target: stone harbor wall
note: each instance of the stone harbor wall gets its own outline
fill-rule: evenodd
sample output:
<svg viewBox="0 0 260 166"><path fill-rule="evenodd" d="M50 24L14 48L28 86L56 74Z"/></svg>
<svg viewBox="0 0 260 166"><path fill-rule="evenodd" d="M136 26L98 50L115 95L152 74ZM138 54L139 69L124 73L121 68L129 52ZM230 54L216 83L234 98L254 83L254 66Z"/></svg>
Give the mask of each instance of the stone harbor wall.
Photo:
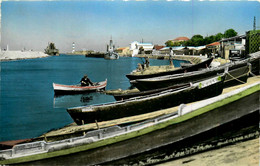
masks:
<svg viewBox="0 0 260 166"><path fill-rule="evenodd" d="M40 58L46 57L50 56L42 52L32 51L1 51L0 54L0 61L16 60L25 59L29 59Z"/></svg>

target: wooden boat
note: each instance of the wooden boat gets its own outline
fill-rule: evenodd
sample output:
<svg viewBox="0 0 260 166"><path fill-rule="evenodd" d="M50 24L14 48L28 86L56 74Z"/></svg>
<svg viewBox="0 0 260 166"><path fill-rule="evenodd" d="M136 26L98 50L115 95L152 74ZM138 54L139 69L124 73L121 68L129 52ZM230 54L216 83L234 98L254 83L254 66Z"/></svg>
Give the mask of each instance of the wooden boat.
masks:
<svg viewBox="0 0 260 166"><path fill-rule="evenodd" d="M191 63L180 63L181 68L183 68L188 67L192 65Z"/></svg>
<svg viewBox="0 0 260 166"><path fill-rule="evenodd" d="M178 89L185 88L190 86L190 83L186 83L182 84L175 84L177 85L170 86L163 88L155 89L144 91L135 92L131 93L117 94L113 94L114 97L117 101L124 100L135 97L148 95L161 92L169 89Z"/></svg>
<svg viewBox="0 0 260 166"><path fill-rule="evenodd" d="M197 136L201 137L211 133L221 134L223 128L225 129L228 124L230 126L229 130L232 130L236 127L249 123L259 128L259 102L260 82L255 83L216 97L191 104L179 106L178 111L139 123L125 126L124 127L116 125L112 127L90 131L83 136L76 137L59 141L51 142L40 141L18 145L15 146L11 149L0 151L1 160L0 165L20 164L33 165L65 165L69 163L72 165L99 165L108 162L132 156L145 154L162 148L166 149L168 148L175 149L178 144L181 148L185 148L184 142L188 139L193 142L196 140L192 139Z"/></svg>
<svg viewBox="0 0 260 166"><path fill-rule="evenodd" d="M66 85L53 83L53 87L54 89L55 95L68 94L76 94L88 92L99 91L105 89L107 84L107 78L105 81L94 83L94 86L89 86L73 85Z"/></svg>
<svg viewBox="0 0 260 166"><path fill-rule="evenodd" d="M226 75L222 75L200 82L193 84L188 87L177 89L171 89L157 93L149 95L136 97L126 100L119 101L103 104L77 107L66 109L74 121L79 125L85 124L98 121L98 122L132 116L152 112L158 110L172 107L183 103L187 103L200 100L218 95L222 93L223 87L223 83Z"/></svg>
<svg viewBox="0 0 260 166"><path fill-rule="evenodd" d="M260 66L259 68L260 64L260 51L253 53L249 55L249 63L253 64L252 65L252 71L253 75L259 75L260 73Z"/></svg>
<svg viewBox="0 0 260 166"><path fill-rule="evenodd" d="M156 77L161 76L176 74L183 73L187 72L196 71L200 69L209 67L213 59L214 58L210 58L208 59L207 59L197 64L192 65L181 68L174 70L161 72L157 73L149 74L143 74L139 75L133 74L133 72L129 74L126 75L126 76L129 80L133 80L140 79Z"/></svg>
<svg viewBox="0 0 260 166"><path fill-rule="evenodd" d="M146 95L160 92L169 89L181 88L182 87L189 86L190 82L196 83L196 82L204 80L209 78L215 76L221 72L224 72L224 69L218 70L213 70L207 69L209 70L198 71L185 73L183 74L176 74L171 76L167 76L159 77L157 78L161 78L159 80L155 79L158 77L155 77L148 80L157 80L153 82L151 81L154 85L152 84L150 85L151 89L149 87L149 83L147 87L147 85L142 86L142 83L138 84L138 80L131 81L131 82L134 86L139 87L140 92L129 93L119 94L115 94L113 95L114 97L117 101L122 100L128 99L133 97L142 96ZM248 75L250 68L249 64L245 64L245 65L238 68L230 71L225 71L228 73L225 79L224 83L225 87L235 85L242 82L246 82L248 77ZM239 81L235 80L234 77L239 80ZM147 79L142 79L145 80Z"/></svg>
<svg viewBox="0 0 260 166"><path fill-rule="evenodd" d="M138 88L141 91L151 90L154 89L158 89L175 85L176 84L183 84L188 83L194 81L198 81L206 79L210 77L212 77L222 73L227 69L228 69L227 73L227 77L225 80L226 87L227 86L237 83L246 82L250 70L250 66L247 61L244 61L240 62L235 62L218 67L207 69L206 69L199 71L190 72L165 76L149 78L145 79L139 79L131 81L131 84Z"/></svg>

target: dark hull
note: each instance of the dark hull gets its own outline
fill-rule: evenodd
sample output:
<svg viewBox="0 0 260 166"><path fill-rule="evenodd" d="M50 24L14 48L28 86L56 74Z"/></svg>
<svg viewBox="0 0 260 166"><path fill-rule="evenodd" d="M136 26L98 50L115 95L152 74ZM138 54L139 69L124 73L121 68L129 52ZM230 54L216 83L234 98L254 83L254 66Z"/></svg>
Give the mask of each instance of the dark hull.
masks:
<svg viewBox="0 0 260 166"><path fill-rule="evenodd" d="M260 66L259 68L260 64L260 57L258 58L256 58L249 61L252 65L252 73L256 75L260 75Z"/></svg>
<svg viewBox="0 0 260 166"><path fill-rule="evenodd" d="M196 71L200 69L209 67L213 59L214 58L211 58L207 60L197 64L189 66L183 67L185 68L175 69L177 70L163 72L151 74L139 75L131 74L127 74L126 77L130 80L134 80L138 79L149 78L168 75L175 74L177 74L187 72Z"/></svg>
<svg viewBox="0 0 260 166"><path fill-rule="evenodd" d="M90 54L86 54L85 57L89 57L100 58L104 58L105 53L88 53Z"/></svg>
<svg viewBox="0 0 260 166"><path fill-rule="evenodd" d="M218 74L224 73L225 69L225 67L222 67L218 68L207 70L185 73L181 76L176 76L172 75L164 79L160 79L160 77L158 77L158 79L153 78L151 79L141 79L130 82L141 91L145 91L155 89L172 86L176 84L182 84L192 82L196 82L207 79L207 78L215 76ZM225 81L226 86L235 85L239 83L246 82L248 73L249 71L249 67L246 62L241 64L230 67L228 73L229 73L226 78Z"/></svg>
<svg viewBox="0 0 260 166"><path fill-rule="evenodd" d="M164 88L157 89L145 91L132 93L123 94L119 94L113 95L114 97L117 101L124 100L135 97L148 95L164 91L164 90L173 89L185 88L190 86L190 84L179 84L175 85Z"/></svg>
<svg viewBox="0 0 260 166"><path fill-rule="evenodd" d="M145 134L115 143L81 152L53 158L27 163L25 165L67 165L68 163L71 165L93 165L105 163L111 161L120 159L135 155L139 156L144 153L148 153L161 148L165 149L169 147L173 150L186 145L182 143L187 139L193 142L195 137L213 131L222 132L218 129L226 130L225 126L229 126L230 130L232 130L238 125L245 124L249 120L253 121L253 126L259 126L259 104L258 106L259 98L259 91L237 100L211 110L207 112L181 122L182 123L172 123L167 126Z"/></svg>
<svg viewBox="0 0 260 166"><path fill-rule="evenodd" d="M202 88L192 86L192 87L181 89L183 90L169 90L165 92L158 93L151 96L147 96L136 98L131 99L118 102L91 107L78 107L66 109L74 121L79 125L96 122L104 121L126 117L147 113L179 105L184 103L188 103L204 99L218 95L222 93L223 87L224 76L221 77L222 80L211 84Z"/></svg>

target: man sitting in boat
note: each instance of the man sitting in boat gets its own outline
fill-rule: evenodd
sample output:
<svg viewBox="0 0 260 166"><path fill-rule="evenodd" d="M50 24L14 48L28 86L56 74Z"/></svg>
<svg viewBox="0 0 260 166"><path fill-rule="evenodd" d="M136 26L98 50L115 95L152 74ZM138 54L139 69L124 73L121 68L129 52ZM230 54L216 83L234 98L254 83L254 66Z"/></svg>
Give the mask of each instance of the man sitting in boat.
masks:
<svg viewBox="0 0 260 166"><path fill-rule="evenodd" d="M89 85L93 86L94 85L92 81L89 79L87 75L83 75L85 76L81 79L80 83L81 81L81 86L91 86Z"/></svg>

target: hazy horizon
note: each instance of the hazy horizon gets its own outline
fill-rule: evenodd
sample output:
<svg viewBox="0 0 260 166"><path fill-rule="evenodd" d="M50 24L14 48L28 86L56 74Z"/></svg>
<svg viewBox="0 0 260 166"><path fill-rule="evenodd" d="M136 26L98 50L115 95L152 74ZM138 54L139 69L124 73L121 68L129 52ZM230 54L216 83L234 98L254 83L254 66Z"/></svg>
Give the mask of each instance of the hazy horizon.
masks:
<svg viewBox="0 0 260 166"><path fill-rule="evenodd" d="M2 26L1 29L1 45L2 51L8 43L10 50L32 49L36 51L43 51L49 42L54 42L57 48L62 52L71 52L72 48L72 43L75 42L76 50L80 50L85 49L90 50L105 51L106 47L111 37L111 35L116 47L127 47L131 42L136 41L152 42L154 44L164 45L167 40L176 38L182 36L191 37L196 34L200 34L205 37L219 33L223 33L228 29L232 28L240 34L245 34L246 31L253 29L253 20L255 15L257 29L259 29L260 19L260 3L256 1L238 1L234 2L228 1L190 1L186 2L180 1L143 1L139 2L135 1L63 1L3 1L1 5Z"/></svg>

